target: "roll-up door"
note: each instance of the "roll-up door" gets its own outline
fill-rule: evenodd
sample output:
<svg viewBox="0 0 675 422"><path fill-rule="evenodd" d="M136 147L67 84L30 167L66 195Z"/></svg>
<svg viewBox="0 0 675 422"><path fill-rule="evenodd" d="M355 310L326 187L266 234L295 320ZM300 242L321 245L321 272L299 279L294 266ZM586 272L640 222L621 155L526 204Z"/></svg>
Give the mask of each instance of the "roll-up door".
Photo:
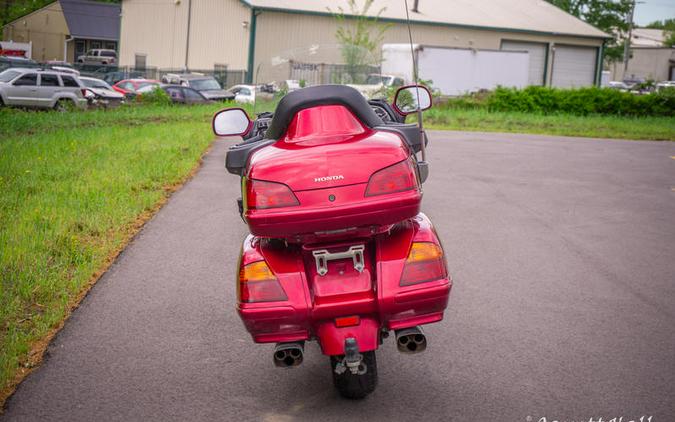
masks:
<svg viewBox="0 0 675 422"><path fill-rule="evenodd" d="M593 47L588 47L557 45L554 50L552 76L552 86L556 87L565 88L580 87L591 86L595 84L597 53L597 48Z"/></svg>
<svg viewBox="0 0 675 422"><path fill-rule="evenodd" d="M527 51L529 54L529 70L528 85L544 85L544 80L546 68L546 57L548 49L548 44L540 43L504 40L501 47L502 50L517 51Z"/></svg>

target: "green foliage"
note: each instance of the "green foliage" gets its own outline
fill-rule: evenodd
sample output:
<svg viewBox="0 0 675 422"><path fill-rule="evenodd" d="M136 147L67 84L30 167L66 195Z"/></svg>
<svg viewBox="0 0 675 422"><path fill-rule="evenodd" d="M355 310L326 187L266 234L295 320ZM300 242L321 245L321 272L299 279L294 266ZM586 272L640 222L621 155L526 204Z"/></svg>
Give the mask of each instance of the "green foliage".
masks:
<svg viewBox="0 0 675 422"><path fill-rule="evenodd" d="M623 59L623 41L628 31L629 27L627 16L630 12L632 5L632 0L548 0L549 2L575 16L603 31L613 37L607 44L605 50L605 56L608 61L614 61Z"/></svg>
<svg viewBox="0 0 675 422"><path fill-rule="evenodd" d="M88 284L94 274L102 269L111 255L121 247L132 233L138 216L150 213L167 194L167 188L185 179L213 138L208 122L213 112L222 105L195 106L195 107L140 106L116 109L114 113L102 111L75 111L71 113L35 112L4 108L0 110L0 258L0 390L6 387L20 367L29 367L29 347L61 322L74 300Z"/></svg>
<svg viewBox="0 0 675 422"><path fill-rule="evenodd" d="M670 19L666 19L662 21L657 20L651 23L646 26L647 28L664 30L665 36L664 45L667 47L675 47L675 18Z"/></svg>
<svg viewBox="0 0 675 422"><path fill-rule="evenodd" d="M675 120L671 117L637 117L596 115L578 116L567 114L553 114L549 115L518 112L491 112L484 108L466 110L441 107L435 107L425 113L425 126L430 129L495 132L530 133L550 135L573 136L638 140L664 140L675 141Z"/></svg>
<svg viewBox="0 0 675 422"><path fill-rule="evenodd" d="M379 18L386 8L382 8L374 14L369 13L374 0L365 0L363 6L360 10L355 0L348 0L349 13L339 6L337 12L330 10L338 22L338 28L335 35L337 40L340 45L343 58L347 66L347 72L351 78L351 82L355 84L358 73L363 73L363 67L378 64L380 55L379 48L384 38L384 34L391 25L379 23Z"/></svg>
<svg viewBox="0 0 675 422"><path fill-rule="evenodd" d="M0 19L0 25L3 25L28 14L45 6L56 1L54 0L0 0L0 15L3 19ZM107 3L120 3L121 0L94 0Z"/></svg>
<svg viewBox="0 0 675 422"><path fill-rule="evenodd" d="M136 97L136 101L146 104L171 105L172 103L171 99L167 93L162 89L158 87L149 92L143 94Z"/></svg>
<svg viewBox="0 0 675 422"><path fill-rule="evenodd" d="M585 116L590 115L641 116L659 116L670 117L675 116L675 88L665 89L658 92L645 95L638 95L613 89L601 88L559 89L533 86L521 90L509 88L498 88L492 92L452 99L443 107L458 109L484 109L489 111L506 112L521 112L547 115L554 114L564 114Z"/></svg>

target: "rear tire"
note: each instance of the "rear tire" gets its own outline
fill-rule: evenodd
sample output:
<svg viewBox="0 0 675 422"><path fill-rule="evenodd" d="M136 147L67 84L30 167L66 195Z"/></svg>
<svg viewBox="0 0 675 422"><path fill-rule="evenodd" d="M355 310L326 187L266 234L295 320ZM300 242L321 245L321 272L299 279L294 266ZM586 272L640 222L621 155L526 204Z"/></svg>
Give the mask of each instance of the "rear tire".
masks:
<svg viewBox="0 0 675 422"><path fill-rule="evenodd" d="M334 384L341 396L350 399L362 399L375 390L377 383L377 367L375 351L362 353L363 359L362 363L366 366L366 373L361 375L353 374L348 370L339 375L335 371L336 366L343 357L335 357L331 356L331 367Z"/></svg>

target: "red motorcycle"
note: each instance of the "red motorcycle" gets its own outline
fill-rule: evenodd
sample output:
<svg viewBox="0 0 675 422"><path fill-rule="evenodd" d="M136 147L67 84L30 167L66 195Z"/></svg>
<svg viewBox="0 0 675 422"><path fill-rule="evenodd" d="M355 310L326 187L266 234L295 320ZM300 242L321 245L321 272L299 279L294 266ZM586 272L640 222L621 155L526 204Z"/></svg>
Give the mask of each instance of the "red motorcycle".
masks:
<svg viewBox="0 0 675 422"><path fill-rule="evenodd" d="M256 343L277 343L272 358L278 367L294 367L302 364L305 341L317 340L324 355L329 356L334 384L345 398L363 398L375 389L377 382L376 351L393 330L398 351L409 354L424 352L428 340L420 326L442 320L452 284L442 246L429 218L420 212L422 185L428 174L427 162L416 158L427 142L421 123L421 111L431 107L431 96L426 88L416 85L400 88L392 105L379 101L368 102L361 93L347 86L321 85L290 92L282 98L273 114L265 113L253 122L241 108L224 109L213 116L213 131L219 136L243 136L245 141L230 148L226 161L228 171L241 177L242 197L239 201L239 212L251 231L243 243L239 259L237 311ZM418 113L418 124L402 124L405 114Z"/></svg>

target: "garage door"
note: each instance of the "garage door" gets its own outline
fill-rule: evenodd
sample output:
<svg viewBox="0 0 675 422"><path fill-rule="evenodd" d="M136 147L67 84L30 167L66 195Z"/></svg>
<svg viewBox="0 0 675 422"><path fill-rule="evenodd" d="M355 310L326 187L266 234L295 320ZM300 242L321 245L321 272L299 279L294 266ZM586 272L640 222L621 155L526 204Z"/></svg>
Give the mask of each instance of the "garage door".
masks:
<svg viewBox="0 0 675 422"><path fill-rule="evenodd" d="M555 47L553 58L552 83L554 87L566 88L590 86L595 84L597 52L597 48L591 47L565 46L559 45Z"/></svg>
<svg viewBox="0 0 675 422"><path fill-rule="evenodd" d="M502 42L502 50L517 51L527 51L529 54L529 70L528 85L544 85L545 70L546 64L547 44L515 41L505 41Z"/></svg>

